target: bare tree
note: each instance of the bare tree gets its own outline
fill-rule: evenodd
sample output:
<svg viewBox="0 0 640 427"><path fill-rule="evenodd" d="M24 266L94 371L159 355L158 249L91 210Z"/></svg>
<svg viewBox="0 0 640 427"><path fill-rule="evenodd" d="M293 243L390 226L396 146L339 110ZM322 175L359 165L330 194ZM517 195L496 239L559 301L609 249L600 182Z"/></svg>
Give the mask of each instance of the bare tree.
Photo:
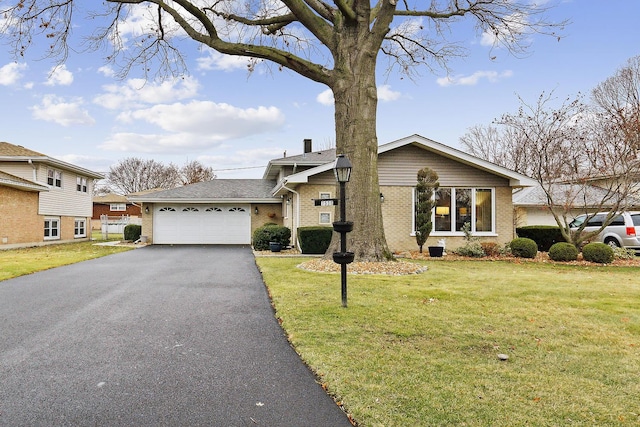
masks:
<svg viewBox="0 0 640 427"><path fill-rule="evenodd" d="M635 148L622 138L620 126L610 120L610 116L583 103L580 96L566 100L556 107L551 105L555 99L552 94L543 93L533 105L528 104L520 97L521 106L516 114L505 114L489 128L474 127L460 140L467 150L499 165L512 168L535 179L544 193L547 209L553 216L565 239L578 247L597 234L614 219L618 212L626 210L632 199L638 165L635 156ZM572 220L571 214L576 208L593 215L599 211L609 212L600 230L590 233L583 233L586 221L575 231L569 227ZM494 151L486 149L485 135L489 135L499 149Z"/></svg>
<svg viewBox="0 0 640 427"><path fill-rule="evenodd" d="M625 140L625 144L640 151L640 55L628 60L627 64L618 70L616 74L598 85L592 92L592 98L595 105L612 124L612 128L616 131L616 138Z"/></svg>
<svg viewBox="0 0 640 427"><path fill-rule="evenodd" d="M200 182L209 181L215 179L216 177L212 167L208 167L196 160L191 160L193 161L189 161L179 169L180 179L181 184L184 185Z"/></svg>
<svg viewBox="0 0 640 427"><path fill-rule="evenodd" d="M109 187L113 189L113 192L124 195L146 190L157 189L170 189L178 186L180 178L178 170L174 165L167 166L154 160L145 160L138 158L126 158L120 161L115 166L111 166L106 180Z"/></svg>
<svg viewBox="0 0 640 427"><path fill-rule="evenodd" d="M68 54L73 18L85 8L102 8L92 14L95 23L107 19L105 27L98 30L90 40L93 48L112 48L107 60L123 64L123 72L139 65L144 71L157 70L160 75L183 73L183 63L179 45L185 36L220 53L248 58L250 70L264 60L326 86L332 90L335 102L336 152L347 155L353 166L347 215L355 224L350 236L350 247L358 260L381 261L391 258L384 235L378 183L376 122L377 102L376 70L380 51L389 59L388 72L396 70L417 78L416 66L445 67L449 57L466 54L460 44L449 42L452 26L466 17L474 21L477 31L490 35L496 43L516 54L525 52L532 33L552 34L565 23L551 23L544 17L550 6L537 5L528 0L434 0L422 2L399 2L395 0L336 0L329 2L318 0L282 0L275 2L264 0L233 1L175 0L113 0L91 3L68 0L20 0L3 7L0 12L5 24L0 32L10 39L16 55L24 55L26 49L39 38L52 55L63 61ZM145 12L149 22L136 37L121 33L124 21L133 10Z"/></svg>

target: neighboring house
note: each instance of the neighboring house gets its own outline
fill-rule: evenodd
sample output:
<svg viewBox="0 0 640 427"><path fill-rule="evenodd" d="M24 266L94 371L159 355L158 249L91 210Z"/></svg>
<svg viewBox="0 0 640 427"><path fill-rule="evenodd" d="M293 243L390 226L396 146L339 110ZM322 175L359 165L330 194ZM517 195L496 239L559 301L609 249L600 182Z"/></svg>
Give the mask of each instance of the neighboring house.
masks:
<svg viewBox="0 0 640 427"><path fill-rule="evenodd" d="M90 221L92 214L92 194L94 181L103 178L100 174L56 159L20 146L0 141L0 249L65 242L90 238Z"/></svg>
<svg viewBox="0 0 640 427"><path fill-rule="evenodd" d="M569 221L581 214L588 213L593 213L610 209L611 205L603 204L603 200L612 199L613 195L612 191L595 185L561 184L554 184L551 188L554 204L567 207L566 214ZM513 196L515 227L530 225L557 225L548 205L546 193L540 185L536 184L535 186L515 190ZM631 195L628 199L629 208L633 209L640 206L640 201ZM557 207L553 209L557 215L562 216L564 207Z"/></svg>
<svg viewBox="0 0 640 427"><path fill-rule="evenodd" d="M135 204L127 199L127 197L119 194L110 193L102 196L93 196L93 203L92 229L98 230L102 227L101 218L105 216L112 219L125 217L132 223L140 223L139 219L141 218L141 209L140 205Z"/></svg>
<svg viewBox="0 0 640 427"><path fill-rule="evenodd" d="M292 243L296 244L298 226L330 226L336 219L336 206L315 206L314 199L336 198L336 184L332 169L336 154L334 149L312 152L310 139L304 141L304 154L276 159L269 162L262 179L254 180L230 179L218 179L145 195L128 197L131 201L143 204L142 234L155 244L203 243L208 244L250 244L252 231L268 222L285 225L292 230ZM427 244L434 244L445 237L448 249L464 244L463 224L470 222L474 236L504 244L514 238L512 194L514 188L534 186L536 182L522 175L418 135L411 136L379 146L378 166L383 218L387 242L392 251L416 250L417 246L415 238L415 188L418 170L428 166L438 173L441 188L436 194L437 206L434 212L434 229Z"/></svg>

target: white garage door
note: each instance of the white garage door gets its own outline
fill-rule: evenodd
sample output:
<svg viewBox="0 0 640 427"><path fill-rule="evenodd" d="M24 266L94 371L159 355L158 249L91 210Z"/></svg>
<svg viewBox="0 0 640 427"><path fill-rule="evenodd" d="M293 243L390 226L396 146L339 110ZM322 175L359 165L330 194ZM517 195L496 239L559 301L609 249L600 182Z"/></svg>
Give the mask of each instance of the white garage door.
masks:
<svg viewBox="0 0 640 427"><path fill-rule="evenodd" d="M251 244L251 226L250 205L156 205L154 211L153 242L157 244Z"/></svg>

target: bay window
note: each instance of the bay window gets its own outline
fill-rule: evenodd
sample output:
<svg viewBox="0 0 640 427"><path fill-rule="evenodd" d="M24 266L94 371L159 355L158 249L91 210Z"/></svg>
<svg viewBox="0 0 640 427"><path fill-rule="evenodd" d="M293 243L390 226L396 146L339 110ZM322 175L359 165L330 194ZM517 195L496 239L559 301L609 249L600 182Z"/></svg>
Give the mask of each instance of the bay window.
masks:
<svg viewBox="0 0 640 427"><path fill-rule="evenodd" d="M494 190L490 188L467 188L441 187L434 194L436 204L433 213L433 234L444 234L448 233L455 234L461 233L465 224L469 223L471 232L475 234L489 234L495 233L495 227Z"/></svg>

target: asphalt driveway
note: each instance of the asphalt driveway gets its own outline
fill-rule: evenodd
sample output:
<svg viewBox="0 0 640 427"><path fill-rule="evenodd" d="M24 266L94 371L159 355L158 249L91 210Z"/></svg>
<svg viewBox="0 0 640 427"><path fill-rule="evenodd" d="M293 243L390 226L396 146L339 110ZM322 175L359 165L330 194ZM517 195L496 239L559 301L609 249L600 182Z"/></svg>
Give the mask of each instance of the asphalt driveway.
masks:
<svg viewBox="0 0 640 427"><path fill-rule="evenodd" d="M238 246L149 246L135 250L0 282L0 425L5 426L303 426L351 426L346 416L316 382L314 377L291 348L276 320L250 248Z"/></svg>

